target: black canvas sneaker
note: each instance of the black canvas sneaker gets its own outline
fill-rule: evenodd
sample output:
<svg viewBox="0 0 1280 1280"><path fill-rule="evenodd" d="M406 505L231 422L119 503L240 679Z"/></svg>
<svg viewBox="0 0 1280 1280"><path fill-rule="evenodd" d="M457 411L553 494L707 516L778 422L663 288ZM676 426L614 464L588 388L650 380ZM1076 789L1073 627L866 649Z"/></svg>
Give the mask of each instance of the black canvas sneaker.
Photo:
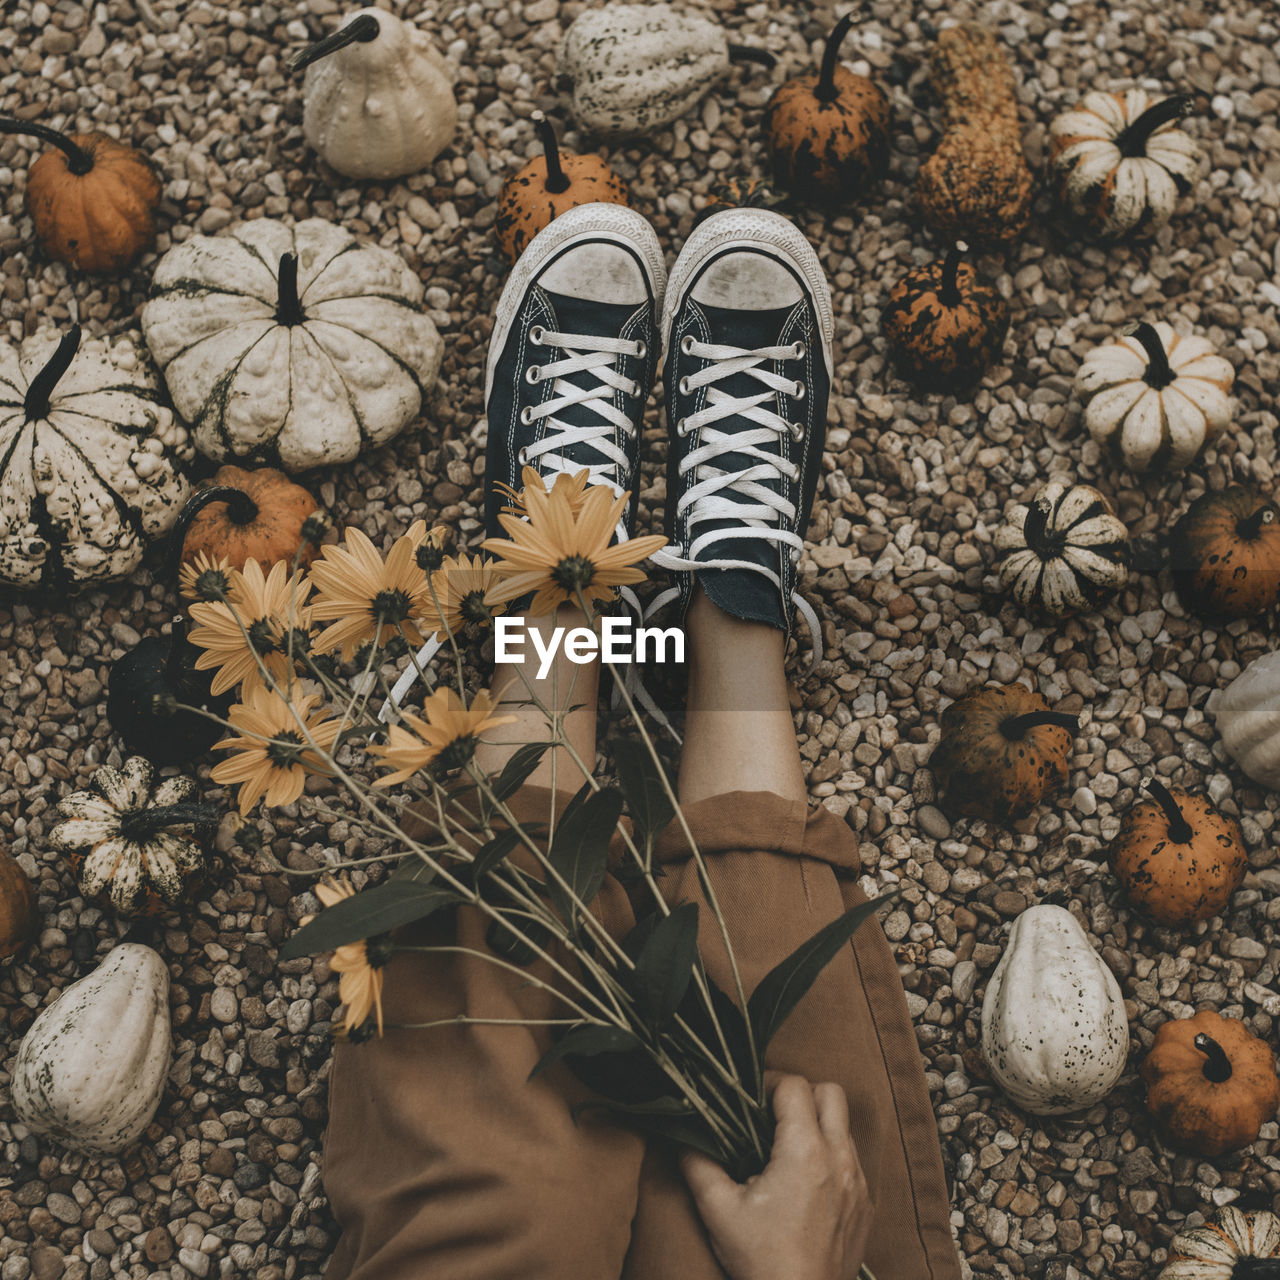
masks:
<svg viewBox="0 0 1280 1280"><path fill-rule="evenodd" d="M797 569L821 465L832 371L833 321L829 291L817 255L803 234L789 220L769 211L742 209L716 214L694 230L672 270L663 311L666 404L671 437L667 494L670 549L653 560L675 572L682 611L691 597L695 579L713 603L733 616L791 632L797 605L818 645L821 639L813 609L795 593Z"/></svg>
<svg viewBox="0 0 1280 1280"><path fill-rule="evenodd" d="M496 516L511 500L501 485L519 491L523 467L534 466L549 485L558 474L589 470L589 484L608 484L616 494L632 491L644 408L655 374L658 353L657 322L663 300L666 275L663 254L654 230L643 216L619 204L593 203L567 211L542 230L519 257L499 301L487 364L485 400L488 424L485 524L489 536L505 537ZM618 535L630 532L636 510L633 497Z"/></svg>

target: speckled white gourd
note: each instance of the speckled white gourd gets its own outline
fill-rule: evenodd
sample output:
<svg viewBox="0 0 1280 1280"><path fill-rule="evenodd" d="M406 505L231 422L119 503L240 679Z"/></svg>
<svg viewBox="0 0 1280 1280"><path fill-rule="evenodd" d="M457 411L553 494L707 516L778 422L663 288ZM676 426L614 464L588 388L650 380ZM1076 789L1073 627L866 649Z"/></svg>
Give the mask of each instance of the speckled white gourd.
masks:
<svg viewBox="0 0 1280 1280"><path fill-rule="evenodd" d="M707 19L660 4L612 4L580 13L567 31L558 57L557 72L572 81L571 111L580 126L592 132L610 135L629 135L657 129L685 114L728 72L730 64L728 42L722 28Z"/></svg>
<svg viewBox="0 0 1280 1280"><path fill-rule="evenodd" d="M1209 705L1226 752L1249 777L1271 789L1280 789L1280 651L1274 651L1254 660L1224 689L1212 696Z"/></svg>
<svg viewBox="0 0 1280 1280"><path fill-rule="evenodd" d="M396 253L359 243L343 228L318 218L291 225L259 218L218 237L195 236L170 250L157 266L152 295L142 310L142 328L180 415L192 424L195 446L214 460L255 460L293 471L344 463L393 437L414 419L438 375L443 345L433 322L421 309L424 285ZM286 253L297 254L297 290L306 319L290 326L277 321L279 263Z"/></svg>
<svg viewBox="0 0 1280 1280"><path fill-rule="evenodd" d="M1081 926L1065 909L1050 905L1030 907L1014 920L1006 950L989 981L982 1011L982 1048L993 1080L1019 1107L1039 1115L1063 1114L1089 1107L1109 1093L1123 1072L1128 1054L1129 1033L1122 994L1114 975L1094 950Z"/></svg>
<svg viewBox="0 0 1280 1280"><path fill-rule="evenodd" d="M356 179L387 179L420 172L451 142L456 132L457 110L447 65L422 30L381 9L367 8L352 14L347 24L362 14L374 15L381 29L373 41L353 43L311 64L305 72L303 130L308 143L337 172Z"/></svg>
<svg viewBox="0 0 1280 1280"><path fill-rule="evenodd" d="M93 972L76 982L38 1016L19 1046L10 1090L16 1117L36 1133L51 1137L73 1150L89 1154L113 1154L137 1141L155 1114L163 1094L171 1053L168 969L154 949L128 942L113 949Z"/></svg>
<svg viewBox="0 0 1280 1280"><path fill-rule="evenodd" d="M58 803L58 814L64 819L48 834L52 847L64 853L87 851L77 874L81 893L88 898L105 892L115 910L128 915L140 906L150 890L172 905L183 900L188 882L204 868L204 846L190 824L178 824L133 841L121 832L121 824L129 815L140 810L194 803L199 796L195 780L184 776L169 777L156 786L153 766L143 756L127 758L120 770L106 765L94 771L92 790L74 792Z"/></svg>
<svg viewBox="0 0 1280 1280"><path fill-rule="evenodd" d="M85 336L71 364L53 389L45 416L28 422L23 404L29 385L58 347L63 334L51 328L38 331L17 348L0 343L0 581L19 587L102 582L126 577L140 562L148 541L169 529L190 489L180 467L194 456L186 429L159 400L159 385L133 334L109 342Z"/></svg>

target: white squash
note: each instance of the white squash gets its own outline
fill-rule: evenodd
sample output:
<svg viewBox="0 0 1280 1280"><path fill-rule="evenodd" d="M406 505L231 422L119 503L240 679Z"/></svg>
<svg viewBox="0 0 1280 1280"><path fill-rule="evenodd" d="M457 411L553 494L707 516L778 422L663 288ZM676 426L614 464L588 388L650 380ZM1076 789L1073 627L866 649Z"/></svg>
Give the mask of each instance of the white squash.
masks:
<svg viewBox="0 0 1280 1280"><path fill-rule="evenodd" d="M422 310L423 284L399 256L382 248L359 245L347 231L322 219L308 219L294 226L261 218L241 225L224 237L195 236L170 250L157 266L152 293L142 312L143 331L179 413L192 424L196 447L211 458L261 461L293 471L348 462L367 449L389 440L413 420L438 374L443 345L434 324Z"/></svg>
<svg viewBox="0 0 1280 1280"><path fill-rule="evenodd" d="M18 348L0 344L0 581L23 588L108 581L126 576L139 564L149 539L164 533L172 524L190 489L180 467L194 456L186 430L160 401L158 384L143 355L130 339L82 341L78 325L62 336L52 329L41 329Z"/></svg>
<svg viewBox="0 0 1280 1280"><path fill-rule="evenodd" d="M10 1089L15 1115L34 1132L54 1138L71 1149L88 1154L113 1154L137 1140L154 1117L163 1094L171 1053L168 969L154 949L128 942L113 949L93 972L71 985L37 1017L19 1046Z"/></svg>
<svg viewBox="0 0 1280 1280"><path fill-rule="evenodd" d="M1115 977L1091 945L1079 923L1061 906L1039 905L1026 909L1013 923L1006 950L989 981L982 1011L982 1047L993 1080L1019 1107L1039 1115L1063 1114L1089 1107L1107 1095L1124 1071L1130 1037L1123 999Z"/></svg>
<svg viewBox="0 0 1280 1280"><path fill-rule="evenodd" d="M305 66L303 130L307 140L324 161L342 175L360 179L388 179L422 171L452 140L456 132L457 110L447 65L423 31L382 9L364 8L329 36L310 46L291 61L295 69Z"/></svg>
<svg viewBox="0 0 1280 1280"><path fill-rule="evenodd" d="M1090 92L1073 109L1055 118L1050 127L1050 161L1063 203L1101 239L1112 240L1131 235L1149 235L1168 222L1180 196L1189 191L1198 169L1202 152L1195 141L1175 124L1189 112L1193 100L1184 94L1153 101L1143 89L1135 88L1120 93Z"/></svg>
<svg viewBox="0 0 1280 1280"><path fill-rule="evenodd" d="M1170 1243L1168 1265L1161 1271L1158 1280L1244 1280L1250 1276L1258 1280L1280 1276L1280 1220L1269 1211L1244 1212L1230 1205L1222 1208L1213 1221L1203 1226L1181 1230Z"/></svg>
<svg viewBox="0 0 1280 1280"><path fill-rule="evenodd" d="M1185 468L1230 422L1234 369L1203 337L1178 335L1167 323L1138 324L1132 334L1090 351L1078 372L1074 388L1085 406L1085 423L1093 438L1109 448L1114 458L1134 473Z"/></svg>
<svg viewBox="0 0 1280 1280"><path fill-rule="evenodd" d="M773 57L763 50L730 45L721 27L706 18L662 4L612 4L579 13L564 37L557 63L558 76L572 84L571 111L580 126L591 132L618 136L658 129L685 114L725 75L734 60L774 63Z"/></svg>
<svg viewBox="0 0 1280 1280"><path fill-rule="evenodd" d="M1249 777L1273 790L1280 789L1280 649L1255 659L1224 689L1213 692L1207 705L1213 715L1226 752Z"/></svg>

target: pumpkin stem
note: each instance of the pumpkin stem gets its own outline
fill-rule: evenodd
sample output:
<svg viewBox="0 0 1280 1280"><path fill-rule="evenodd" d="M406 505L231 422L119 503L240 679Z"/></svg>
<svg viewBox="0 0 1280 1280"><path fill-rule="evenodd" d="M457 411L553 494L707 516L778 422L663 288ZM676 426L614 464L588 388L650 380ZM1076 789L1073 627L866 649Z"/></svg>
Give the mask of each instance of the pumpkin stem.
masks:
<svg viewBox="0 0 1280 1280"><path fill-rule="evenodd" d="M328 55L357 42L369 43L379 35L380 25L378 18L368 13L364 13L320 40L308 46L290 59L289 64L291 70L299 70Z"/></svg>
<svg viewBox="0 0 1280 1280"><path fill-rule="evenodd" d="M1027 504L1027 514L1024 521L1023 534L1028 547L1043 559L1055 558L1061 551L1061 546L1054 547L1046 534L1049 512L1047 503L1041 502L1038 495L1034 500Z"/></svg>
<svg viewBox="0 0 1280 1280"><path fill-rule="evenodd" d="M195 516L205 507L215 502L224 502L227 507L227 516L232 523L242 526L252 522L259 514L259 507L243 490L227 485L213 485L193 492L180 511L170 532L171 544L170 563L165 577L176 578L181 566L186 535Z"/></svg>
<svg viewBox="0 0 1280 1280"><path fill-rule="evenodd" d="M1146 144L1150 136L1159 129L1172 121L1191 115L1195 99L1190 94L1177 94L1161 101L1150 107L1120 133L1114 141L1125 158L1143 157L1146 153Z"/></svg>
<svg viewBox="0 0 1280 1280"><path fill-rule="evenodd" d="M943 263L941 285L938 299L945 305L951 307L959 305L962 300L957 281L958 269L962 256L969 249L965 242L957 241L948 250Z"/></svg>
<svg viewBox="0 0 1280 1280"><path fill-rule="evenodd" d="M1280 1280L1280 1258L1243 1257L1236 1262L1232 1275L1232 1280Z"/></svg>
<svg viewBox="0 0 1280 1280"><path fill-rule="evenodd" d="M541 111L533 115L534 124L543 147L546 161L547 175L544 188L553 194L565 192L570 185L570 180L564 171L561 162L554 127Z"/></svg>
<svg viewBox="0 0 1280 1280"><path fill-rule="evenodd" d="M1168 837L1173 843L1186 844L1192 840L1193 829L1186 820L1173 796L1161 783L1154 779L1149 779L1144 785L1149 794L1154 798L1164 811L1168 824Z"/></svg>
<svg viewBox="0 0 1280 1280"><path fill-rule="evenodd" d="M163 806L155 806L133 810L124 815L120 822L120 833L125 839L136 842L145 840L162 830L175 826L198 825L208 825L217 821L220 812L217 807L206 804L180 803Z"/></svg>
<svg viewBox="0 0 1280 1280"><path fill-rule="evenodd" d="M66 154L68 171L77 176L82 176L90 172L93 167L93 156L67 136L44 125L0 115L0 133L32 136L57 147Z"/></svg>
<svg viewBox="0 0 1280 1280"><path fill-rule="evenodd" d="M1052 725L1064 728L1074 734L1079 728L1079 717L1070 714L1050 711L1034 711L1021 715L1008 717L1000 723L999 728L1003 735L1011 741L1017 741L1023 738L1030 729L1044 725Z"/></svg>
<svg viewBox="0 0 1280 1280"><path fill-rule="evenodd" d="M1252 514L1239 520L1236 526L1236 535L1244 541L1250 541L1258 537L1264 524L1271 524L1276 518L1275 509L1269 505L1264 505Z"/></svg>
<svg viewBox="0 0 1280 1280"><path fill-rule="evenodd" d="M730 43L728 47L728 55L731 63L753 63L770 68L777 64L777 58L767 50L745 45Z"/></svg>
<svg viewBox="0 0 1280 1280"><path fill-rule="evenodd" d="M284 253L280 260L278 272L278 304L275 318L278 323L285 326L291 326L303 323L307 319L298 296L297 285L297 255L292 253Z"/></svg>
<svg viewBox="0 0 1280 1280"><path fill-rule="evenodd" d="M851 11L838 21L829 36L824 51L819 79L813 94L820 102L827 103L834 101L837 96L834 80L834 76L839 57L840 46L851 27L855 14Z"/></svg>
<svg viewBox="0 0 1280 1280"><path fill-rule="evenodd" d="M1158 390L1164 388L1174 381L1176 376L1171 369L1163 344L1158 333L1152 325L1146 322L1139 322L1130 332L1144 348L1148 358L1148 367L1144 377L1145 383Z"/></svg>
<svg viewBox="0 0 1280 1280"><path fill-rule="evenodd" d="M31 381L25 396L23 408L26 422L31 422L43 418L49 412L52 394L57 383L66 372L77 352L81 340L82 332L79 325L73 325L61 339L57 347L46 363Z"/></svg>
<svg viewBox="0 0 1280 1280"><path fill-rule="evenodd" d="M1230 1078L1233 1072L1230 1060L1217 1041L1202 1032L1196 1035L1193 1041L1194 1048L1206 1055L1206 1062L1202 1068L1205 1078L1214 1083L1221 1083Z"/></svg>

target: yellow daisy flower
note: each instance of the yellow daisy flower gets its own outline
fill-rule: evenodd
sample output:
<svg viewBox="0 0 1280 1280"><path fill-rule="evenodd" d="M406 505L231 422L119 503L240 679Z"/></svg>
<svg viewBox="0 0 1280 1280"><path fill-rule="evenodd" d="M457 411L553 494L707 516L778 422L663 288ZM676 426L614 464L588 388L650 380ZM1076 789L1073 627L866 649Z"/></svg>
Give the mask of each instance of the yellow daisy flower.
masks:
<svg viewBox="0 0 1280 1280"><path fill-rule="evenodd" d="M250 558L242 571L231 569L228 601L198 602L190 606L191 619L197 624L190 633L191 642L204 650L194 663L198 670L218 669L210 685L215 696L239 684L245 693L265 686L255 653L274 683L285 684L292 672L296 655L303 652L308 644L309 612L306 601L311 587L304 575L288 576L288 565L283 561L275 563L266 577L257 561Z"/></svg>
<svg viewBox="0 0 1280 1280"><path fill-rule="evenodd" d="M487 602L487 593L500 582L501 576L495 562L485 557L470 557L464 554L457 557L446 557L441 568L431 575L431 590L436 611L443 625L437 631L438 636L445 630L457 636L488 626L496 615L505 612L505 605Z"/></svg>
<svg viewBox="0 0 1280 1280"><path fill-rule="evenodd" d="M232 567L229 559L225 556L215 559L204 551L198 551L192 560L184 561L179 569L179 590L182 597L192 601L213 602L225 600L230 592Z"/></svg>
<svg viewBox="0 0 1280 1280"><path fill-rule="evenodd" d="M366 940L340 945L333 953L330 963L331 970L340 974L339 995L346 1010L341 1031L348 1037L365 1023L371 1011L375 1012L378 1035L383 1033L382 997L384 976L382 968L385 961L371 954ZM316 895L326 908L353 896L356 891L344 877L331 883L319 882L314 887ZM300 923L304 925L315 917L307 916Z"/></svg>
<svg viewBox="0 0 1280 1280"><path fill-rule="evenodd" d="M479 737L488 730L516 721L515 715L493 716L495 704L489 691L477 692L469 709L452 688L435 690L426 700L423 709L425 719L406 712L401 718L413 732L397 724L389 728L387 746L369 746L369 753L380 758L382 765L396 771L376 780L374 786L388 787L406 781L429 765L442 774L461 767L471 760Z"/></svg>
<svg viewBox="0 0 1280 1280"><path fill-rule="evenodd" d="M448 537L448 530L446 526L436 526L428 531L425 521L419 520L411 525L405 536L411 540L415 547L415 558L419 567L430 573L441 567L445 558L444 548Z"/></svg>
<svg viewBox="0 0 1280 1280"><path fill-rule="evenodd" d="M290 702L274 691L259 688L248 691L243 702L229 708L228 719L241 736L220 740L213 749L237 752L213 767L210 777L219 784L239 784L238 805L240 815L246 816L261 798L270 807L292 803L302 792L307 774L327 772L324 760L315 748L331 753L342 723L336 718L326 718L327 712L309 713L319 695L295 693Z"/></svg>
<svg viewBox="0 0 1280 1280"><path fill-rule="evenodd" d="M524 468L527 521L505 513L498 518L509 539L488 539L481 545L499 558L503 580L487 597L490 604L507 602L531 591L535 593L529 612L535 616L551 613L563 602L578 603L579 594L587 604L614 598L614 587L645 580L645 573L635 565L666 544L663 536L649 535L610 545L629 497L625 494L615 498L611 489L600 485L586 489L578 515L573 514L569 488L556 485L549 493L542 485L534 468Z"/></svg>
<svg viewBox="0 0 1280 1280"><path fill-rule="evenodd" d="M571 475L563 472L556 474L551 491L565 492L574 518L580 516L587 491L589 471L584 469ZM494 487L507 498L508 504L501 512L522 517L527 515L524 489L516 490L500 481ZM539 476L538 483L546 488L545 480Z"/></svg>
<svg viewBox="0 0 1280 1280"><path fill-rule="evenodd" d="M314 641L314 651L323 653L340 646L343 659L348 661L363 644L373 642L381 645L399 634L412 646L420 646L425 638L418 624L435 613L430 600L427 575L414 559L419 545L411 532L396 540L385 560L361 529L348 527L343 546L323 546L320 559L312 564L310 574L316 593L311 607L314 620L331 622Z"/></svg>

